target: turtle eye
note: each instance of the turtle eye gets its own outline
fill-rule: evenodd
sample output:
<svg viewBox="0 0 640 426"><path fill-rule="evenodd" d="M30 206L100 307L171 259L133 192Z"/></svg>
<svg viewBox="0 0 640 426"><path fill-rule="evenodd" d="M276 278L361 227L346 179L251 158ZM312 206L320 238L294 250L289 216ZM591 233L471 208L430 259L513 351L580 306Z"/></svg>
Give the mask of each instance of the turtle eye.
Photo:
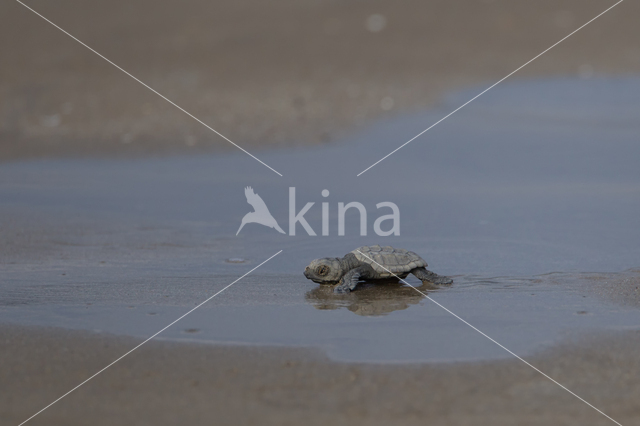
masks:
<svg viewBox="0 0 640 426"><path fill-rule="evenodd" d="M329 267L323 265L318 267L317 272L318 275L323 276L327 275L329 271Z"/></svg>

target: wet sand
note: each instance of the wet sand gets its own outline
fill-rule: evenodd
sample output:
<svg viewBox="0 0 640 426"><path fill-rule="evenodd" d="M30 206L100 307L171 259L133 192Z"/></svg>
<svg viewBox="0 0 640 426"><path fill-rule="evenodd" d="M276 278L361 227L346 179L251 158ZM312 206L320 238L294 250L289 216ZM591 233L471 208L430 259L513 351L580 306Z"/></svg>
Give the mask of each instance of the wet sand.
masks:
<svg viewBox="0 0 640 426"><path fill-rule="evenodd" d="M379 171L357 181L353 158L365 165L388 152L390 140L413 133L466 95L462 92L448 95L439 109L380 122L338 145L265 152L264 159L286 173L283 179L242 154L115 160L55 160L5 163L0 171L1 301L3 384L7 382L3 411L22 420L277 251L285 252L162 335L165 340L152 343L80 392L77 404L56 406L44 424L74 424L90 414L105 422L174 423L186 417L203 424L215 417L226 423L333 423L538 424L609 424L593 411L436 306L401 287L364 287L342 298L307 281L300 273L310 258L342 254L362 244L382 243L417 250L437 273L454 275L455 284L430 295L622 422L637 419L638 237L637 117L640 82L637 78L537 79L501 87L433 133L427 143L416 144L379 165ZM402 208L402 234L394 237L357 236L350 218L348 236L335 235L336 213L330 213L330 237L288 236L252 223L236 237L238 222L248 208L242 189L254 185L283 226L286 222L288 185L296 185L299 199L319 201L321 188L331 189L330 201L358 199L369 208L389 196ZM313 158L334 158L330 170ZM307 219L318 230L318 210ZM29 328L54 325L67 331Z"/></svg>
<svg viewBox="0 0 640 426"><path fill-rule="evenodd" d="M275 0L269 1L206 2L199 0L180 2L134 1L86 2L75 0L46 1L30 0L30 6L242 146L253 150L275 146L296 146L336 141L346 132L357 130L374 120L431 106L450 90L477 84L491 85L614 3L608 0L518 1L483 0L459 1L356 2ZM0 5L0 161L32 157L123 156L231 150L235 148L19 4L9 0ZM515 75L514 80L536 76L582 76L639 73L640 63L636 18L640 13L640 4L628 0ZM382 30L374 32L382 26L366 21L378 13L387 20Z"/></svg>
<svg viewBox="0 0 640 426"><path fill-rule="evenodd" d="M88 419L95 425L131 424L150 425L195 424L317 425L388 424L413 425L495 425L608 425L612 422L517 360L451 365L376 365L335 363L313 350L258 347L222 347L152 341L33 420L30 425L85 425ZM0 398L3 424L17 424L138 343L135 339L71 331L1 326L0 333L2 342L0 380L5 390ZM636 424L639 420L640 376L640 333L635 331L579 340L529 358L531 362L624 425Z"/></svg>

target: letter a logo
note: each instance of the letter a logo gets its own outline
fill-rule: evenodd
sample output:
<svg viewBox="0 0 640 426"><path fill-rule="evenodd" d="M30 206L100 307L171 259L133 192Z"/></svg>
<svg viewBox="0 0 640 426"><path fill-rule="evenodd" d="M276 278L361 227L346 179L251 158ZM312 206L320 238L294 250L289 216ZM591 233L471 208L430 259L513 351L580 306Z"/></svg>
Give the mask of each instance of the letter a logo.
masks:
<svg viewBox="0 0 640 426"><path fill-rule="evenodd" d="M253 207L254 211L246 214L243 218L240 227L236 234L237 236L246 223L257 223L274 229L283 234L285 233L280 227L274 217L270 213L266 205L260 196L254 192L251 187L245 187L245 195L249 204Z"/></svg>

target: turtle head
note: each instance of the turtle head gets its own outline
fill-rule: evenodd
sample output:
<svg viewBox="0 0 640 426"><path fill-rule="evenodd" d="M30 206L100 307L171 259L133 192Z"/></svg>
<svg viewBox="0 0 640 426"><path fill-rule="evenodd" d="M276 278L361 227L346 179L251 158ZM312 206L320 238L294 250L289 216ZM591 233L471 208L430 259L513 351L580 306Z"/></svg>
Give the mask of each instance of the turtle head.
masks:
<svg viewBox="0 0 640 426"><path fill-rule="evenodd" d="M320 258L312 261L305 269L304 273L305 277L317 283L324 284L338 283L343 275L340 260L336 258Z"/></svg>

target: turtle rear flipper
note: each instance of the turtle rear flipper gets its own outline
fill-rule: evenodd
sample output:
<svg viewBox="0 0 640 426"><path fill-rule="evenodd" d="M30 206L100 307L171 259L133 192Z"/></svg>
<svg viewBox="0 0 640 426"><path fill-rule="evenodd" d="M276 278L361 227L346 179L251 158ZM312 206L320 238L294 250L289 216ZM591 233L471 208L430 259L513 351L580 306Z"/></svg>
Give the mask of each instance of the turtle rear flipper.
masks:
<svg viewBox="0 0 640 426"><path fill-rule="evenodd" d="M439 285L449 285L453 283L452 279L448 277L439 275L422 267L417 268L413 268L410 272L411 273L423 282L427 282Z"/></svg>

